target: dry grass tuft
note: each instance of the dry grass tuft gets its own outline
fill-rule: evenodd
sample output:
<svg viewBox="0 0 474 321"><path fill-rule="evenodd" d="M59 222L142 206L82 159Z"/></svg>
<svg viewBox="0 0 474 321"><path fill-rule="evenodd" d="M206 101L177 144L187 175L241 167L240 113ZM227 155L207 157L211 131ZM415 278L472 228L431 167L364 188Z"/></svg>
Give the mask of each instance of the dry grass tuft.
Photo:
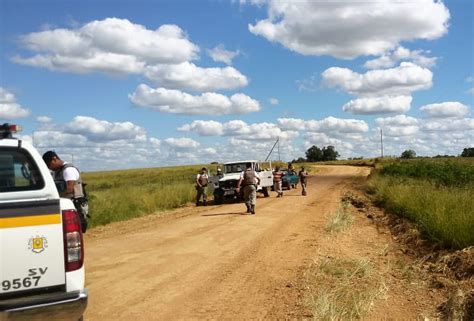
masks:
<svg viewBox="0 0 474 321"><path fill-rule="evenodd" d="M344 199L337 210L334 214L330 216L328 222L325 227L325 231L330 233L343 231L349 228L354 221L354 217L350 213L349 207L350 203Z"/></svg>
<svg viewBox="0 0 474 321"><path fill-rule="evenodd" d="M326 258L319 262L315 262L310 268L306 275L306 283L309 290L304 304L312 310L314 320L350 320L363 318L372 308L376 300L385 296L387 291L387 287L381 276L375 270L372 264L368 258L350 259Z"/></svg>

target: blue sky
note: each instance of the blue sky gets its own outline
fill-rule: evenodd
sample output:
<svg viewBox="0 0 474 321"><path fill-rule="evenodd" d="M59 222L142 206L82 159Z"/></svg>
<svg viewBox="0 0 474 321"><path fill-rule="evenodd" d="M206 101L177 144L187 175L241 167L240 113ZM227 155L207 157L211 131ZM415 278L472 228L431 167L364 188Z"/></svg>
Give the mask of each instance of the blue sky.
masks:
<svg viewBox="0 0 474 321"><path fill-rule="evenodd" d="M271 0L211 1L84 1L0 0L0 121L21 124L24 128L21 137L34 143L41 152L53 149L85 170L98 170L265 158L273 143L279 136L281 158L287 161L302 156L309 146L335 146L343 158L380 156L379 135L381 127L384 133L385 155L400 155L405 149L414 149L418 155L460 154L463 148L473 146L474 122L472 111L474 96L474 6L471 0L450 1L418 0L408 2L383 0L365 1L275 1Z"/></svg>

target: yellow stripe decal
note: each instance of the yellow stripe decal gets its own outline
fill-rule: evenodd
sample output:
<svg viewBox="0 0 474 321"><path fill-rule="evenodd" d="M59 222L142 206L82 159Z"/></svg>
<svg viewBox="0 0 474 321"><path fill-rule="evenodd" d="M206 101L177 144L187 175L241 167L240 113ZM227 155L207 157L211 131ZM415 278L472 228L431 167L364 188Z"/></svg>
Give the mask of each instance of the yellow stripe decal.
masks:
<svg viewBox="0 0 474 321"><path fill-rule="evenodd" d="M42 225L57 224L61 223L61 214L52 214L50 215L43 215L29 216L9 218L0 218L0 228L9 228L18 227L35 226Z"/></svg>

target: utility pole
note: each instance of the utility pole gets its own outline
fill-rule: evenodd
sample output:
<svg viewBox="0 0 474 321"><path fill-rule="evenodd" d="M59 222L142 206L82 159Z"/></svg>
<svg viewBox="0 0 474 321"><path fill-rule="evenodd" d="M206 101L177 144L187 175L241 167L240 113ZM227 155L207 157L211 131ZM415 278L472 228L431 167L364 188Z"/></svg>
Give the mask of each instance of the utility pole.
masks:
<svg viewBox="0 0 474 321"><path fill-rule="evenodd" d="M278 139L278 153L279 161L281 161L280 152L280 147L279 136Z"/></svg>
<svg viewBox="0 0 474 321"><path fill-rule="evenodd" d="M383 140L383 131L381 127L380 130L380 136L381 152L381 158L385 157L384 156Z"/></svg>

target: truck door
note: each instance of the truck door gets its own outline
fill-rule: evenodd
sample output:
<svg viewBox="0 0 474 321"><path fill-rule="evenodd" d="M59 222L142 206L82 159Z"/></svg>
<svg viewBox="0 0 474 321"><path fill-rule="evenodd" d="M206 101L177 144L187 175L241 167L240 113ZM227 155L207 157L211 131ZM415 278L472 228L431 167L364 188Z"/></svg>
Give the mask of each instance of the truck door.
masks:
<svg viewBox="0 0 474 321"><path fill-rule="evenodd" d="M263 163L258 165L260 166L259 167L260 171L258 172L260 180L260 186L265 187L269 187L273 185L273 174L271 168L271 164L270 162L267 164Z"/></svg>
<svg viewBox="0 0 474 321"><path fill-rule="evenodd" d="M36 294L60 291L65 291L65 256L62 220L59 197L55 198L37 197L45 187L45 180L31 155L24 149L16 147L0 147L0 300L22 296L26 293Z"/></svg>

